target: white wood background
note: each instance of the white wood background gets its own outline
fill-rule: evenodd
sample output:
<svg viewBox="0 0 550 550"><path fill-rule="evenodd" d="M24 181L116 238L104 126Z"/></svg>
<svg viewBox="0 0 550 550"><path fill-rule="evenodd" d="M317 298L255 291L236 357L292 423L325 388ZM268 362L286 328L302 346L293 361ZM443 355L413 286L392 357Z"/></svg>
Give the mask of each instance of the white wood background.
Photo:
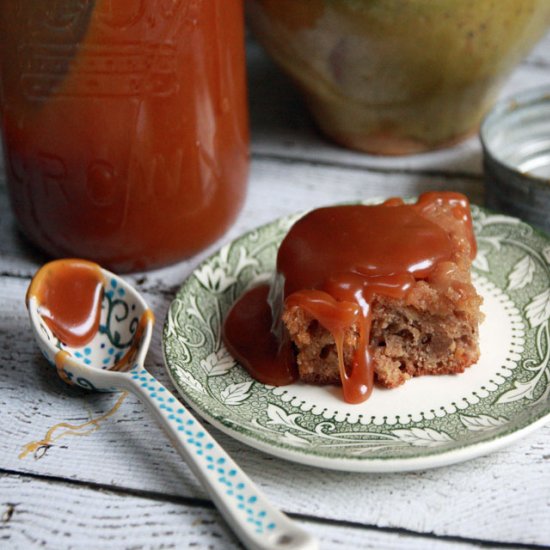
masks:
<svg viewBox="0 0 550 550"><path fill-rule="evenodd" d="M32 339L24 306L24 294L33 272L46 260L17 234L2 180L0 188L0 548L204 548L223 549L240 547L204 492L139 402L129 395L120 409L93 433L84 437L69 436L22 459L18 458L25 443L42 439L49 428L60 422L82 423L111 409L118 396L86 393L66 386L45 363ZM251 449L212 428L216 437L276 504L317 535L323 548L518 548L550 545L550 426L546 426L505 450L463 464L415 473L372 475L325 471L283 461ZM479 142L475 138L453 149L430 154L399 158L374 157L343 150L319 137L295 90L255 44L249 43L249 81L252 136L252 166L248 199L241 215L229 234L204 253L169 268L130 276L152 306L158 322L146 367L165 384L172 387L162 363L160 331L173 293L203 257L241 232L293 211L334 202L380 196L415 194L426 189L454 189L467 193L474 202L483 202L483 182ZM550 33L512 75L502 94L550 83Z"/></svg>

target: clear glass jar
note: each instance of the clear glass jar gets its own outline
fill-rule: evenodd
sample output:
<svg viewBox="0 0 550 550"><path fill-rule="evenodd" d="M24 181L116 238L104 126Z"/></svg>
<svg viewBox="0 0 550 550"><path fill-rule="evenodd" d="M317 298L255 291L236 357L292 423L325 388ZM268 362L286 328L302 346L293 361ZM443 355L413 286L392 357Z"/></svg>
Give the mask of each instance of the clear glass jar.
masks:
<svg viewBox="0 0 550 550"><path fill-rule="evenodd" d="M242 0L34 0L26 2L1 2L0 11L1 114L8 186L12 205L23 232L50 255L88 258L119 272L144 269L170 263L193 254L220 236L237 216L245 196L248 166L248 132L244 56Z"/></svg>

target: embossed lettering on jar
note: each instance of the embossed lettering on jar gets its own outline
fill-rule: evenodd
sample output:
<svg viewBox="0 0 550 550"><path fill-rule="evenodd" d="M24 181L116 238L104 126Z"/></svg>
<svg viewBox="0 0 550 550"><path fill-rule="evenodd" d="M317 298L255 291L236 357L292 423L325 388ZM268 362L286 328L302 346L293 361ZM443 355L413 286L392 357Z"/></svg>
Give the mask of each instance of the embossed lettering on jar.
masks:
<svg viewBox="0 0 550 550"><path fill-rule="evenodd" d="M242 3L238 0L68 0L44 0L40 2L5 2L0 5L0 50L2 101L2 122L8 186L14 211L24 234L52 256L77 256L92 259L120 272L172 263L201 249L221 235L235 219L244 199L248 166L248 134L245 91Z"/></svg>

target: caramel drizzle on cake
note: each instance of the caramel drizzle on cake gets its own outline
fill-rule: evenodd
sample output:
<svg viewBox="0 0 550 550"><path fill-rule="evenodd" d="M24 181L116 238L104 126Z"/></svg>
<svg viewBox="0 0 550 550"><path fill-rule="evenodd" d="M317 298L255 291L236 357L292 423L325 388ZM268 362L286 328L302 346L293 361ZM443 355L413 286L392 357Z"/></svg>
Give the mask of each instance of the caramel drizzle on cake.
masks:
<svg viewBox="0 0 550 550"><path fill-rule="evenodd" d="M277 296L269 307L267 300L268 289L260 286L246 293L230 311L224 326L224 340L230 351L255 379L280 386L291 382L296 378L292 345L279 319L281 309L300 308L331 333L336 346L339 372L345 402L358 403L368 398L374 386L373 354L369 344L372 319L371 305L376 296L402 300L418 280L427 280L439 286L447 284L457 264L474 258L476 250L468 200L462 194L447 192L439 193L432 192L422 195L415 204L405 204L401 199L393 198L377 206L351 205L321 208L308 213L293 226L279 248L277 263L278 292L284 305L277 307ZM454 219L463 226L462 237L456 238L432 219L442 205L451 210ZM344 362L344 335L351 326L358 327L359 337L351 361Z"/></svg>

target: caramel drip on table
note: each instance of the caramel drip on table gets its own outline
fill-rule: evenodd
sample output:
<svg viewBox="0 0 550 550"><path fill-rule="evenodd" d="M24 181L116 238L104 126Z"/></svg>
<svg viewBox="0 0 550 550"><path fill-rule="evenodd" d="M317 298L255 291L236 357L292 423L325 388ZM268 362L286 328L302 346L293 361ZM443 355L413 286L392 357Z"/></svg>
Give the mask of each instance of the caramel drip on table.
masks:
<svg viewBox="0 0 550 550"><path fill-rule="evenodd" d="M49 429L43 439L31 442L25 445L17 458L24 459L29 453L34 453L36 458L40 458L36 453L42 448L46 449L52 446L53 443L67 436L89 436L100 428L100 423L115 414L129 394L127 392L123 392L109 411L99 416L81 424L72 424L67 422L63 422L56 424Z"/></svg>
<svg viewBox="0 0 550 550"><path fill-rule="evenodd" d="M459 247L469 251L470 257L474 258L476 249L468 201L463 195L448 192L440 193L431 192L421 195L416 204L406 205L401 199L393 198L378 206L351 205L322 208L310 212L293 226L281 244L277 259L277 274L284 279L283 299L287 309L299 306L331 333L336 346L344 398L347 402L358 403L367 399L373 388L374 372L373 353L369 346L372 317L371 307L375 296L403 299L418 280L436 277L439 284L445 284L446 274L451 273ZM269 329L269 306L260 307L256 302L265 300L266 292L253 289L239 300L225 322L224 341L233 355L260 381L265 381L273 370L291 372L291 368L272 365L288 360L288 344ZM344 366L344 349L346 334L354 328L358 331L358 343L350 366ZM452 234L437 223L441 209L449 210L461 228ZM246 331L246 345L235 335ZM248 315L235 314L243 309L248 310ZM269 348L264 344L269 338Z"/></svg>
<svg viewBox="0 0 550 550"><path fill-rule="evenodd" d="M45 265L32 280L26 296L27 306L32 297L36 299L38 304L38 311L58 339L68 346L77 347L85 345L98 333L105 278L99 265L85 260L75 259L54 260ZM18 458L23 459L30 453L35 453L42 448L46 449L59 439L71 435L80 436L89 435L100 428L100 423L114 414L122 404L128 393L124 391L110 410L99 417L78 425L62 422L50 428L43 439L26 444ZM124 355L111 369L117 371L126 370L131 367L140 347L144 332L148 324L154 322L154 313L147 308L142 314L131 345ZM66 372L66 367L70 369L72 358L71 354L65 350L59 350L55 356L55 364L58 374L64 382L72 385L73 382ZM65 427L65 431L58 432Z"/></svg>

